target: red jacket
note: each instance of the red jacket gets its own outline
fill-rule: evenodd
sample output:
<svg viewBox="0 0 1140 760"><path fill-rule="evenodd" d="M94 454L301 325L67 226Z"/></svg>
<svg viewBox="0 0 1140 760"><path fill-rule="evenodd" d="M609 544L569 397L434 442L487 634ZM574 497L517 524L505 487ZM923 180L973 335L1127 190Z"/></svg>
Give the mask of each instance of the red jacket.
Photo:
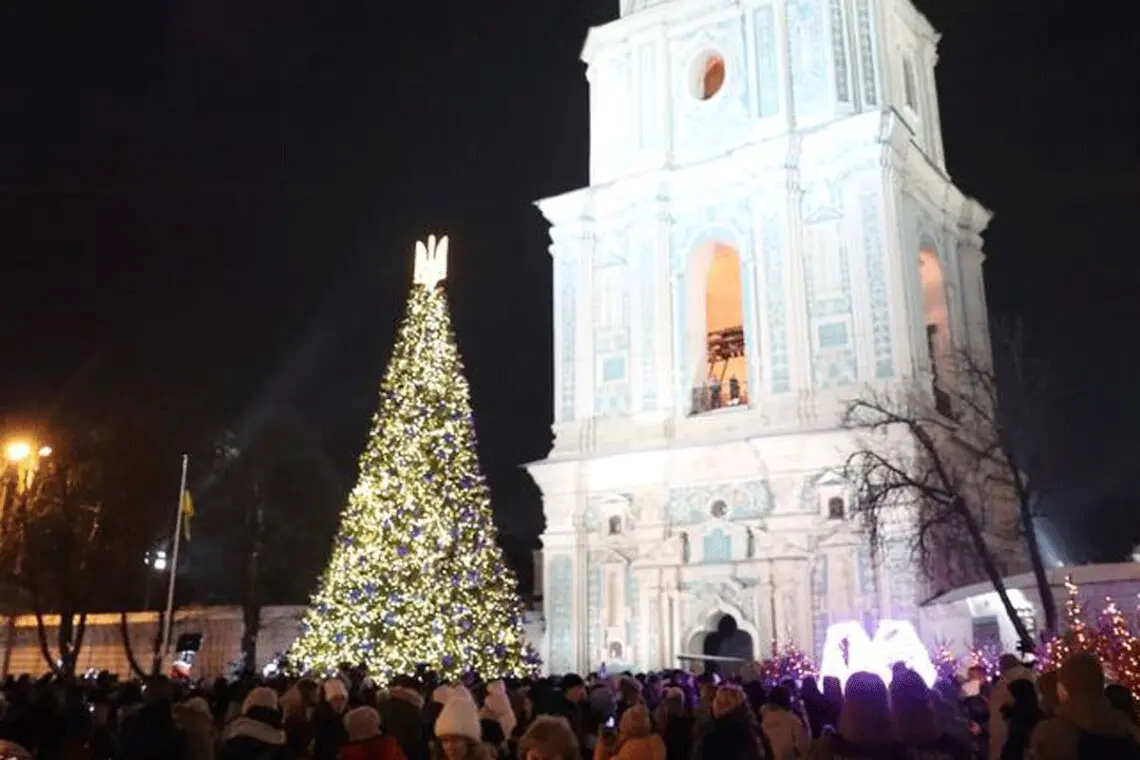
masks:
<svg viewBox="0 0 1140 760"><path fill-rule="evenodd" d="M387 736L378 736L362 741L343 744L339 754L339 760L407 760L399 745L393 737Z"/></svg>

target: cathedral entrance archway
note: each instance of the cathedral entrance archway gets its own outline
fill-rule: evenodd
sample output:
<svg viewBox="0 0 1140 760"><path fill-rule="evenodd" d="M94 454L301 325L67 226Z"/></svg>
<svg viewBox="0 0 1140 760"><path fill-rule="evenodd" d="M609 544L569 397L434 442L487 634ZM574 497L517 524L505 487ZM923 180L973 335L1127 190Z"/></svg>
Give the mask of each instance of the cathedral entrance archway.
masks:
<svg viewBox="0 0 1140 760"><path fill-rule="evenodd" d="M689 638L687 651L692 655L701 654L716 657L736 658L740 662L725 662L714 660L703 661L704 672L738 673L744 662L752 662L756 658L755 640L755 631L748 623L741 624L738 617L730 612L716 610L706 620L704 626L692 632Z"/></svg>
<svg viewBox="0 0 1140 760"><path fill-rule="evenodd" d="M746 353L741 259L736 248L724 242L712 241L697 248L691 263L692 271L705 276L696 279L693 295L696 302L690 316L694 367L693 394L691 412L695 414L726 408L748 405L748 371Z"/></svg>

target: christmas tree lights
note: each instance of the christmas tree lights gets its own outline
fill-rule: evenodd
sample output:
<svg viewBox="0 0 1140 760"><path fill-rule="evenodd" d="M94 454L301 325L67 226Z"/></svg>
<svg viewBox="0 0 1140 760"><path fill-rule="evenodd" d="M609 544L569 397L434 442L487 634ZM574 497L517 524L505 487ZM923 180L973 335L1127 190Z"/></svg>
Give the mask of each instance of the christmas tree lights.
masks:
<svg viewBox="0 0 1140 760"><path fill-rule="evenodd" d="M1101 645L1100 631L1089 626L1085 618L1085 608L1079 597L1079 586L1073 581L1071 575L1065 578L1066 598L1064 610L1066 626L1065 632L1052 638L1046 645L1042 666L1042 670L1057 670L1070 655L1082 652L1100 653Z"/></svg>
<svg viewBox="0 0 1140 760"><path fill-rule="evenodd" d="M979 646L970 646L966 660L968 669L981 668L990 679L995 678L1000 675L999 663L1001 652L999 648L991 644Z"/></svg>
<svg viewBox="0 0 1140 760"><path fill-rule="evenodd" d="M953 650L948 640L940 640L936 645L932 658L938 677L946 681L953 681L961 669L961 662Z"/></svg>
<svg viewBox="0 0 1140 760"><path fill-rule="evenodd" d="M810 657L800 648L795 644L790 642L784 646L782 652L777 642L773 641L771 647L771 653L769 657L758 663L758 674L761 680L766 683L778 683L788 679L799 681L808 676L814 676L817 671Z"/></svg>
<svg viewBox="0 0 1140 760"><path fill-rule="evenodd" d="M526 675L533 671L538 659L523 637L523 612L514 575L505 564L496 539L488 490L479 467L469 391L453 336L445 293L437 286L446 274L447 238L417 245L416 277L383 383L368 442L360 460L358 482L348 498L330 560L302 622L302 632L289 653L290 666L302 672L330 672L342 665L365 666L373 679L382 682L426 668L449 680L473 671L485 678Z"/></svg>

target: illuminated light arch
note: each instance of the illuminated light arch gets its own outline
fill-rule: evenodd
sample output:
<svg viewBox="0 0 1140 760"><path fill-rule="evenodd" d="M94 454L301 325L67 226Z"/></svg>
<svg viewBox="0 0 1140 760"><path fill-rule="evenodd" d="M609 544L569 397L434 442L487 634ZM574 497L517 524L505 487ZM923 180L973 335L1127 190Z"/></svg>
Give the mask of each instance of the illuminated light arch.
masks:
<svg viewBox="0 0 1140 760"><path fill-rule="evenodd" d="M900 661L920 676L929 686L933 686L937 677L936 668L911 621L881 620L873 640L867 633L861 622L852 620L833 624L828 629L822 656L820 671L822 677L834 676L844 685L852 673L863 671L877 674L889 685L892 677L891 666Z"/></svg>

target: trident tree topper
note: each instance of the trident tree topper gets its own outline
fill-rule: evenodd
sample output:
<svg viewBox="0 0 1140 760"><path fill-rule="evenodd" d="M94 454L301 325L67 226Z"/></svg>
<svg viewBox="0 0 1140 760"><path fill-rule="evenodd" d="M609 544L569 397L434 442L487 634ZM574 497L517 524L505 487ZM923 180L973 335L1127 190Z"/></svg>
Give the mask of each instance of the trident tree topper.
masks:
<svg viewBox="0 0 1140 760"><path fill-rule="evenodd" d="M414 282L430 289L435 287L447 277L448 236L443 236L437 239L435 235L429 235L426 244L421 241L416 242L415 250Z"/></svg>

